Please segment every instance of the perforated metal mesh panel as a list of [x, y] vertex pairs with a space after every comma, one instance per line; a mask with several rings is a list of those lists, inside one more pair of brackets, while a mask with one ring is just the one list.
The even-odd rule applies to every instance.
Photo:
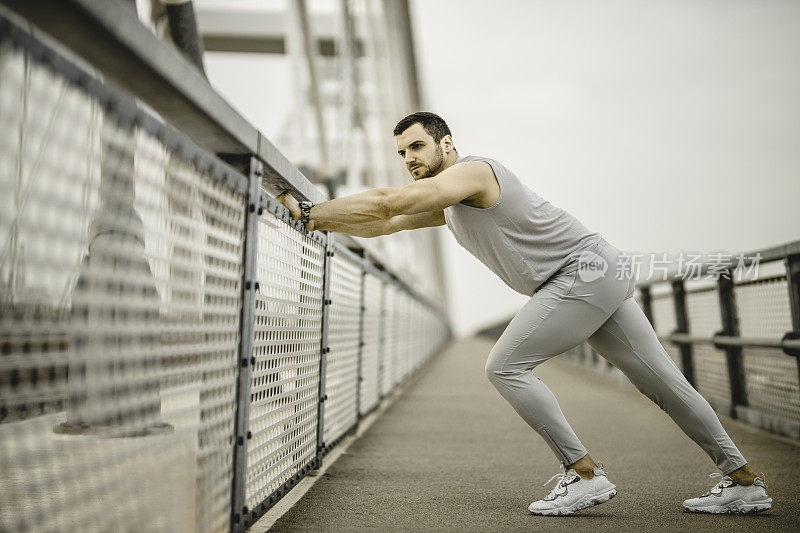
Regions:
[[252, 374], [249, 428], [252, 436], [247, 449], [246, 507], [253, 509], [315, 458], [318, 407], [324, 258], [325, 247], [268, 212], [259, 217], [258, 232], [257, 278], [259, 286], [256, 301], [253, 348], [255, 363]]
[[[730, 382], [725, 351], [707, 345], [695, 344], [692, 348], [692, 353], [696, 388], [703, 396], [719, 405], [730, 405]], [[721, 314], [718, 293], [714, 282], [705, 281], [685, 282], [686, 292], [686, 310], [689, 331], [692, 335], [711, 339], [714, 334], [722, 329]]]
[[719, 297], [715, 287], [705, 288], [693, 289], [690, 282], [686, 282], [686, 309], [689, 332], [694, 336], [710, 338], [722, 328], [720, 307], [719, 304]]
[[410, 307], [410, 331], [409, 335], [410, 349], [410, 362], [409, 373], [414, 373], [427, 356], [426, 347], [424, 344], [427, 340], [425, 336], [424, 324], [422, 320], [422, 315], [423, 309], [421, 304], [412, 298], [409, 299]]
[[683, 371], [680, 349], [677, 345], [663, 339], [666, 336], [673, 332], [677, 326], [673, 296], [671, 290], [664, 292], [665, 288], [660, 292], [653, 292], [651, 296], [651, 308], [653, 315], [654, 329], [658, 336], [662, 338], [662, 343], [666, 351], [677, 367]]
[[[745, 384], [749, 406], [770, 414], [791, 420], [800, 421], [800, 386], [798, 382], [797, 360], [778, 349], [745, 347], [743, 351], [743, 360], [745, 375]], [[773, 265], [772, 271], [779, 270], [756, 280], [738, 283], [734, 286], [741, 335], [745, 337], [775, 340], [782, 338], [784, 334], [792, 329], [788, 284], [783, 263]]]
[[389, 393], [396, 382], [397, 370], [397, 357], [399, 350], [398, 335], [398, 315], [397, 308], [398, 304], [397, 289], [395, 285], [391, 283], [386, 283], [384, 288], [383, 309], [384, 322], [382, 331], [384, 336], [383, 343], [383, 354], [381, 360], [381, 395], [385, 395]]
[[331, 288], [330, 293], [331, 300], [328, 336], [328, 344], [330, 351], [327, 355], [325, 393], [327, 397], [324, 411], [323, 440], [327, 445], [354, 425], [357, 419], [357, 411], [358, 363], [360, 336], [362, 264], [360, 259], [348, 255], [345, 250], [335, 247], [332, 259], [330, 277]]
[[364, 279], [364, 306], [363, 343], [361, 359], [362, 371], [362, 376], [360, 396], [360, 410], [362, 414], [368, 412], [378, 404], [380, 391], [380, 379], [379, 370], [382, 346], [381, 339], [382, 313], [382, 305], [384, 284], [378, 277], [370, 272], [366, 272]]
[[409, 373], [412, 354], [410, 350], [411, 344], [410, 334], [411, 336], [410, 296], [406, 293], [398, 290], [397, 312], [398, 314], [396, 319], [397, 327], [397, 382], [403, 381]]
[[741, 335], [745, 337], [780, 339], [784, 334], [792, 329], [788, 289], [786, 275], [751, 282], [736, 284], [734, 288]]
[[748, 347], [743, 349], [743, 356], [745, 375], [745, 383], [748, 402], [751, 407], [758, 408], [770, 414], [800, 422], [800, 386], [798, 380], [798, 371], [796, 359], [785, 354], [780, 350]]
[[731, 401], [730, 388], [730, 382], [726, 354], [723, 350], [716, 349], [712, 346], [697, 344], [693, 346], [693, 359], [695, 382], [695, 388], [710, 401], [718, 405], [729, 406]]
[[667, 293], [653, 294], [651, 300], [651, 307], [653, 315], [654, 328], [659, 337], [666, 336], [675, 330], [677, 325], [672, 292]]
[[415, 369], [424, 364], [441, 347], [442, 343], [446, 341], [448, 333], [448, 326], [446, 322], [446, 317], [440, 309], [433, 308], [419, 302], [417, 302], [418, 310], [418, 327], [412, 338], [417, 338], [421, 339], [422, 345], [415, 365]]
[[216, 163], [210, 155], [188, 159], [183, 154], [189, 142], [160, 127], [136, 128], [116, 115], [119, 103], [109, 92], [100, 106], [95, 93], [68, 84], [62, 74], [5, 45], [0, 52], [0, 201], [0, 411], [0, 531], [225, 531], [230, 517], [231, 481], [244, 225], [244, 196], [212, 176]]

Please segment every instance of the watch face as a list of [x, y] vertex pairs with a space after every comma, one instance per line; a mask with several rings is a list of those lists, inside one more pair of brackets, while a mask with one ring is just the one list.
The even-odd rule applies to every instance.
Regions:
[[300, 202], [301, 214], [300, 218], [301, 222], [306, 223], [309, 221], [310, 209], [312, 207], [313, 203], [309, 201]]

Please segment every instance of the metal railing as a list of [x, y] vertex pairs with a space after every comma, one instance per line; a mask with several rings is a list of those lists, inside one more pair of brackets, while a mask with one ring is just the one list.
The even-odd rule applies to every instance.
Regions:
[[[97, 77], [64, 50], [0, 9], [0, 186], [2, 190], [0, 280], [0, 530], [242, 531], [277, 502], [392, 391], [437, 352], [450, 335], [445, 310], [410, 287], [373, 254], [345, 236], [307, 231], [261, 186], [265, 181], [307, 197], [315, 190], [296, 170], [282, 176], [287, 163], [258, 140], [254, 146], [234, 143], [227, 118], [204, 138], [243, 149], [221, 157], [142, 107], [129, 92]], [[201, 102], [196, 87], [190, 97], [171, 87], [182, 105]], [[196, 139], [204, 124], [183, 118], [181, 124], [191, 123]], [[157, 69], [176, 59], [150, 58]], [[99, 3], [77, 1], [71, 7]]]
[[[742, 276], [743, 270], [754, 265], [716, 264], [716, 275], [709, 279], [694, 280], [673, 274], [666, 279], [638, 283], [636, 298], [650, 321], [667, 352], [689, 381], [717, 410], [772, 432], [800, 440], [800, 306], [800, 240], [788, 244], [745, 254], [746, 257], [760, 257], [758, 277]], [[596, 368], [621, 374], [585, 343], [568, 352], [572, 358]], [[699, 274], [708, 274], [706, 264]]]

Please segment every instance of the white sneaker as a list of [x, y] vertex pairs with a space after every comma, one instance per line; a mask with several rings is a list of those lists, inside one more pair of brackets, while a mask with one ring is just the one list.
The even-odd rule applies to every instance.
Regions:
[[752, 485], [746, 486], [738, 484], [729, 477], [718, 473], [712, 473], [709, 477], [720, 477], [721, 481], [708, 492], [697, 498], [688, 499], [683, 502], [683, 506], [686, 511], [698, 513], [712, 513], [716, 514], [731, 513], [754, 513], [770, 509], [772, 501], [767, 495], [763, 472]]
[[531, 503], [528, 508], [531, 513], [538, 515], [569, 515], [579, 510], [605, 502], [614, 497], [617, 493], [615, 485], [608, 480], [605, 473], [602, 469], [602, 462], [598, 461], [597, 466], [593, 469], [594, 477], [590, 479], [581, 478], [573, 469], [565, 470], [565, 466], [562, 461], [561, 473], [555, 475], [543, 485], [550, 483], [554, 478], [559, 478], [557, 485], [544, 499]]

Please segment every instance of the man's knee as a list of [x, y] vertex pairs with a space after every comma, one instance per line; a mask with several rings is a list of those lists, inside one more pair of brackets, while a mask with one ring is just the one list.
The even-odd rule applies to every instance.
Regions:
[[511, 348], [501, 339], [493, 347], [490, 352], [485, 365], [485, 373], [489, 381], [496, 385], [506, 379], [515, 372], [508, 370], [506, 363], [514, 355], [510, 353]]
[[501, 357], [502, 348], [498, 348], [498, 342], [491, 350], [485, 365], [485, 373], [488, 380], [493, 383], [497, 383], [502, 377], [502, 355]]
[[485, 369], [485, 373], [487, 378], [490, 382], [494, 382], [497, 378], [497, 364], [495, 359], [490, 355], [486, 362]]

